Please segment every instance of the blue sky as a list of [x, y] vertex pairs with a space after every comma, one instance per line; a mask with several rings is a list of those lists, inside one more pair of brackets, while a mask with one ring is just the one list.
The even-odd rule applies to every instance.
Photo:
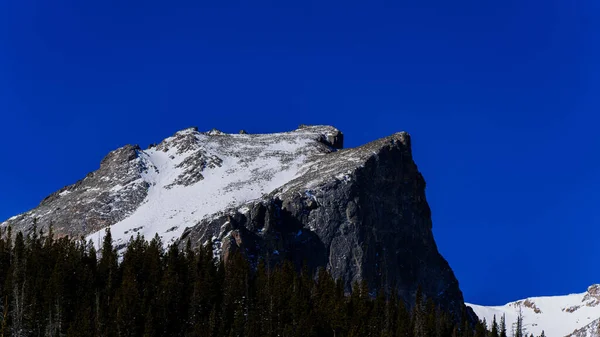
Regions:
[[404, 129], [412, 134], [415, 158], [426, 179], [438, 246], [456, 273], [467, 301], [483, 304], [498, 304], [528, 296], [583, 292], [588, 285], [600, 282], [598, 239], [600, 235], [600, 165], [598, 132], [600, 100], [600, 7], [597, 1], [406, 1], [396, 2], [252, 1], [75, 1], [5, 0], [0, 2], [0, 207], [0, 219], [31, 209], [46, 195], [96, 169], [106, 152], [131, 142], [144, 147], [190, 125], [236, 133], [241, 128], [253, 133], [292, 130], [299, 124], [332, 124], [346, 133], [346, 146], [356, 146]]

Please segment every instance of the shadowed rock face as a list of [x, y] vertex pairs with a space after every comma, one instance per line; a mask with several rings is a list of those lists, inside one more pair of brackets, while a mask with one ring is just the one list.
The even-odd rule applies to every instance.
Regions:
[[[396, 288], [407, 303], [412, 303], [418, 286], [442, 307], [459, 315], [464, 307], [463, 298], [456, 279], [446, 260], [439, 253], [432, 233], [431, 212], [425, 198], [425, 182], [412, 159], [410, 136], [406, 133], [398, 133], [353, 149], [343, 149], [343, 134], [336, 129], [326, 126], [302, 126], [297, 130], [280, 134], [257, 135], [245, 133], [233, 135], [214, 130], [202, 134], [193, 128], [181, 131], [146, 150], [133, 146], [126, 146], [110, 153], [102, 162], [99, 170], [89, 174], [86, 178], [49, 196], [35, 209], [4, 222], [0, 226], [12, 225], [15, 230], [29, 231], [35, 217], [42, 228], [53, 222], [56, 234], [76, 237], [91, 235], [110, 225], [121, 247], [131, 234], [142, 233], [149, 237], [157, 233], [164, 237], [178, 238], [181, 245], [189, 239], [194, 246], [212, 244], [215, 256], [226, 259], [234, 251], [239, 251], [255, 264], [261, 258], [273, 263], [289, 258], [298, 265], [305, 263], [311, 268], [325, 267], [337, 278], [344, 278], [348, 290], [355, 281], [366, 280], [371, 290]], [[207, 211], [207, 205], [216, 205], [205, 195], [217, 186], [216, 198], [231, 198], [222, 208]], [[186, 199], [172, 201], [184, 194]]]
[[325, 267], [337, 278], [344, 278], [348, 290], [353, 282], [365, 279], [373, 291], [381, 287], [388, 289], [395, 286], [405, 300], [412, 304], [418, 286], [443, 307], [459, 315], [463, 307], [463, 298], [456, 279], [446, 260], [439, 254], [432, 233], [431, 212], [425, 198], [425, 182], [412, 159], [409, 135], [405, 133], [399, 133], [358, 148], [338, 151], [321, 157], [306, 167], [303, 174], [273, 192], [265, 198], [237, 211], [232, 210], [220, 217], [202, 222], [184, 233], [182, 238], [196, 244], [205, 244], [208, 239], [216, 237], [215, 251], [226, 259], [232, 251], [240, 251], [253, 261], [262, 258], [275, 262], [289, 258], [298, 264], [307, 263], [311, 268]]

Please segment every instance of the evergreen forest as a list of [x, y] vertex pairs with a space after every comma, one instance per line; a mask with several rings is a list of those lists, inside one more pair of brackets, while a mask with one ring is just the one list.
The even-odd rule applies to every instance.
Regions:
[[229, 256], [226, 263], [215, 258], [211, 249], [204, 248], [192, 249], [189, 241], [183, 250], [174, 244], [165, 249], [158, 235], [148, 242], [141, 235], [131, 239], [125, 250], [119, 256], [108, 229], [98, 252], [91, 241], [55, 238], [52, 232], [44, 233], [34, 228], [29, 234], [13, 233], [10, 228], [2, 229], [0, 237], [0, 336], [82, 336], [132, 337], [177, 336], [241, 336], [254, 337], [295, 336], [454, 337], [504, 337], [508, 335], [526, 337], [522, 327], [507, 329], [503, 318], [490, 324], [469, 322], [464, 311], [459, 319], [440, 310], [433, 301], [417, 291], [415, 303], [405, 303], [393, 292], [381, 290], [371, 294], [366, 284], [355, 284], [351, 292], [345, 291], [342, 280], [334, 280], [326, 270], [310, 271], [287, 262], [273, 267], [262, 262], [253, 267], [239, 254]]

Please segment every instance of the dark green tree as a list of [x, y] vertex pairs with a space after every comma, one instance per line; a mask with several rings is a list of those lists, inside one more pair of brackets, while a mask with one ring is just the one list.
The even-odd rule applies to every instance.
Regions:
[[500, 337], [507, 337], [507, 331], [505, 314], [503, 314], [500, 320], [500, 325], [499, 329]]
[[490, 337], [499, 337], [499, 327], [496, 319], [496, 315], [494, 315], [493, 318], [492, 324], [491, 326]]

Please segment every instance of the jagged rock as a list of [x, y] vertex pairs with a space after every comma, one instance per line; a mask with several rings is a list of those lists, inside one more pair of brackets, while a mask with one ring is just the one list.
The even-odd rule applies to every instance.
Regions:
[[136, 210], [147, 195], [148, 183], [140, 178], [140, 172], [146, 169], [138, 156], [140, 147], [132, 145], [127, 145], [108, 154], [102, 161], [98, 170], [89, 174], [85, 178], [70, 186], [65, 187], [45, 198], [35, 209], [12, 218], [3, 224], [11, 224], [15, 230], [20, 230], [28, 233], [33, 227], [34, 219], [38, 219], [39, 228], [46, 230], [51, 223], [54, 227], [54, 231], [59, 235], [67, 235], [78, 238], [79, 236], [94, 232], [111, 225], [123, 219]]
[[[185, 239], [201, 245], [207, 238], [216, 237], [223, 241], [222, 253], [226, 259], [231, 250], [239, 250], [240, 246], [249, 259], [268, 258], [274, 262], [289, 258], [299, 264], [306, 262], [311, 268], [326, 267], [336, 278], [343, 277], [349, 290], [354, 281], [366, 279], [371, 290], [396, 285], [402, 297], [411, 302], [418, 286], [422, 286], [425, 293], [446, 308], [459, 314], [463, 301], [457, 280], [448, 264], [438, 252], [432, 234], [431, 213], [425, 198], [425, 182], [412, 159], [409, 134], [399, 133], [358, 148], [333, 152], [304, 167], [300, 175], [264, 198], [251, 204], [239, 211], [201, 222], [190, 230]], [[222, 230], [225, 217], [232, 223], [233, 231]], [[253, 242], [243, 246], [239, 242]]]
[[600, 337], [600, 318], [598, 318], [585, 326], [572, 332], [572, 333], [566, 336], [567, 337]]
[[248, 134], [247, 131], [242, 129], [242, 130], [239, 131], [239, 134]]
[[326, 267], [336, 279], [342, 277], [348, 290], [355, 281], [366, 280], [371, 290], [395, 287], [408, 303], [412, 303], [418, 286], [439, 305], [458, 316], [464, 308], [462, 294], [452, 270], [438, 251], [432, 233], [431, 212], [425, 198], [425, 182], [412, 158], [410, 136], [403, 132], [351, 149], [343, 149], [343, 134], [332, 126], [303, 126], [295, 131], [265, 135], [227, 134], [217, 130], [201, 133], [194, 128], [182, 130], [151, 148], [142, 150], [135, 146], [127, 146], [112, 152], [103, 160], [99, 169], [74, 185], [64, 188], [43, 201], [38, 208], [4, 222], [2, 226], [11, 225], [17, 230], [28, 230], [33, 218], [38, 216], [40, 227], [53, 222], [58, 234], [78, 237], [84, 235], [98, 243], [105, 227], [110, 226], [117, 245], [123, 247], [130, 236], [139, 233], [151, 238], [157, 232], [166, 243], [191, 241], [195, 246], [212, 244], [215, 256], [226, 259], [235, 251], [242, 252], [253, 264], [261, 258], [273, 264], [288, 258], [298, 265], [305, 263], [311, 268]]
[[214, 128], [210, 130], [207, 134], [212, 136], [219, 135], [224, 135], [226, 134], [221, 131], [215, 128]]

